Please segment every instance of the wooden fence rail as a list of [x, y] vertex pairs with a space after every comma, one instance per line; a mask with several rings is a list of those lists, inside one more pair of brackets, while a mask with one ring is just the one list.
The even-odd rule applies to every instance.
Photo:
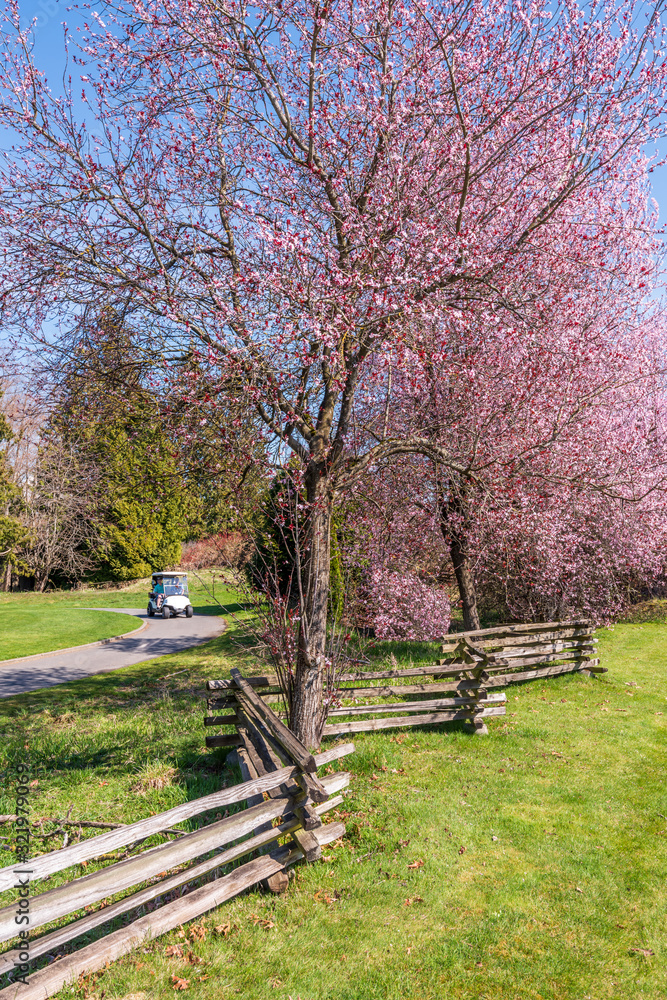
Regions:
[[[574, 672], [605, 673], [596, 655], [597, 640], [591, 622], [580, 620], [520, 625], [508, 625], [446, 636], [442, 643], [443, 658], [436, 664], [342, 675], [322, 736], [337, 736], [350, 733], [449, 722], [464, 722], [475, 733], [487, 733], [484, 718], [505, 715], [507, 699], [501, 689], [512, 684]], [[227, 680], [210, 681], [208, 707], [210, 714], [204, 720], [206, 727], [234, 725], [237, 733], [207, 736], [208, 746], [241, 746], [243, 742], [239, 722], [247, 717], [237, 679], [233, 677]], [[252, 693], [256, 705], [261, 702], [265, 709], [283, 701], [276, 676], [244, 678], [245, 697]], [[414, 677], [419, 683], [408, 683]]]
[[[20, 867], [31, 871], [31, 883], [172, 828], [174, 823], [242, 802], [247, 808], [182, 836], [30, 897], [30, 961], [49, 953], [120, 916], [214, 873], [218, 877], [122, 927], [33, 973], [21, 963], [22, 945], [0, 954], [0, 972], [16, 979], [0, 991], [1, 1000], [43, 1000], [84, 974], [95, 972], [143, 942], [191, 920], [263, 880], [275, 892], [287, 886], [286, 868], [300, 859], [315, 860], [325, 845], [345, 835], [345, 826], [337, 821], [323, 826], [322, 816], [344, 800], [337, 794], [350, 783], [347, 771], [317, 777], [317, 769], [354, 751], [353, 744], [343, 744], [313, 756], [254, 692], [253, 686], [235, 672], [238, 701], [239, 760], [244, 783], [175, 807], [160, 814], [92, 837], [82, 843], [35, 858]], [[0, 909], [0, 941], [9, 941], [17, 935], [16, 902]], [[78, 915], [81, 910], [135, 886], [135, 891], [93, 913]], [[0, 891], [15, 885], [16, 865], [0, 870]], [[70, 915], [75, 919], [34, 939], [34, 931]], [[262, 854], [224, 875], [217, 870], [258, 851]], [[29, 974], [27, 984], [16, 980], [17, 972]], [[203, 859], [185, 869], [181, 868], [198, 858]], [[160, 879], [149, 885], [141, 885], [154, 877]], [[279, 844], [287, 836], [292, 842]]]

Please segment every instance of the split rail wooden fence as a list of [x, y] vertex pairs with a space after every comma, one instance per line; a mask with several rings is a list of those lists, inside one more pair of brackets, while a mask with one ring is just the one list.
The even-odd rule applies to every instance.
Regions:
[[[487, 734], [485, 718], [506, 715], [506, 696], [500, 689], [508, 685], [577, 671], [601, 673], [606, 671], [595, 655], [597, 642], [591, 622], [585, 620], [526, 625], [509, 625], [446, 636], [442, 646], [444, 657], [436, 664], [342, 675], [333, 708], [329, 712], [322, 736], [340, 736], [350, 733], [463, 721], [473, 734]], [[209, 715], [204, 719], [206, 727], [242, 724], [235, 734], [220, 734], [207, 737], [208, 746], [234, 746], [243, 744], [242, 729], [246, 727], [244, 701], [252, 691], [258, 706], [279, 703], [282, 699], [277, 677], [267, 676], [244, 679], [245, 693], [241, 693], [236, 679], [209, 681]]]
[[584, 620], [518, 625], [506, 625], [447, 636], [441, 646], [445, 659], [440, 660], [441, 665], [449, 664], [457, 658], [457, 649], [462, 639], [471, 643], [478, 649], [496, 658], [496, 663], [488, 666], [490, 676], [489, 687], [498, 688], [513, 683], [518, 683], [575, 672], [594, 673], [606, 673], [606, 668], [600, 666], [594, 627], [590, 621]]
[[[141, 944], [205, 913], [258, 883], [265, 882], [272, 891], [281, 891], [287, 884], [286, 868], [304, 857], [309, 862], [321, 856], [321, 847], [343, 836], [346, 828], [339, 821], [324, 825], [321, 816], [344, 801], [340, 793], [349, 783], [349, 774], [343, 771], [318, 777], [317, 769], [351, 753], [355, 747], [349, 742], [313, 756], [294, 736], [240, 677], [239, 682], [239, 760], [245, 781], [155, 815], [0, 871], [0, 892], [16, 886], [17, 870], [29, 872], [29, 886], [58, 872], [73, 870], [72, 880], [29, 898], [30, 961], [50, 954], [119, 916], [129, 914], [164, 896], [163, 904], [146, 915], [136, 915], [130, 923], [30, 974], [27, 985], [15, 979], [21, 972], [25, 947], [14, 947], [0, 955], [0, 972], [16, 980], [0, 991], [1, 1000], [43, 1000], [84, 974], [95, 972]], [[244, 802], [247, 808], [178, 837], [80, 877], [73, 876], [79, 865], [169, 830], [177, 823], [231, 807]], [[137, 891], [35, 938], [35, 930], [75, 914], [137, 885]], [[9, 942], [17, 935], [17, 902], [0, 909], [0, 941]], [[257, 851], [262, 853], [225, 874], [219, 870]], [[169, 900], [171, 893], [191, 884], [189, 892]], [[213, 874], [217, 877], [197, 887], [191, 885]], [[289, 842], [279, 846], [278, 841], [289, 835]]]

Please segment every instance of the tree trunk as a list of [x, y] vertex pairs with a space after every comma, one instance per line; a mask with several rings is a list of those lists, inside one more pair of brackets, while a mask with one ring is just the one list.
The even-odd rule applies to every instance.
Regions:
[[330, 542], [332, 511], [332, 503], [325, 470], [318, 464], [313, 463], [306, 476], [306, 487], [308, 507], [305, 529], [301, 535], [304, 550], [299, 553], [301, 619], [299, 637], [299, 644], [291, 712], [291, 727], [297, 737], [309, 748], [319, 743], [322, 720], [323, 673], [325, 668], [327, 616], [330, 582]]
[[468, 531], [469, 519], [464, 487], [459, 487], [450, 480], [446, 491], [439, 484], [437, 497], [440, 524], [442, 535], [449, 549], [456, 578], [462, 607], [464, 627], [466, 631], [476, 630], [480, 628], [480, 624], [474, 580], [470, 563], [468, 541]]

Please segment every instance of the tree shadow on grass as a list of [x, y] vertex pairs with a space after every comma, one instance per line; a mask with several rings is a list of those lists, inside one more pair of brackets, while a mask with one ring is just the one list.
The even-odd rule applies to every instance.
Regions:
[[246, 674], [265, 670], [265, 664], [251, 663], [230, 630], [215, 639], [181, 653], [0, 700], [0, 768], [29, 758], [37, 776], [60, 773], [66, 785], [77, 785], [79, 774], [81, 787], [94, 778], [96, 788], [100, 778], [124, 778], [152, 760], [164, 760], [176, 770], [175, 783], [183, 787], [188, 801], [219, 789], [221, 781], [232, 781], [225, 764], [226, 751], [205, 749], [206, 680], [228, 676], [231, 666], [240, 665]]
[[225, 603], [209, 603], [202, 605], [194, 605], [194, 609], [195, 613], [205, 615], [224, 615], [241, 613], [252, 609], [252, 605], [232, 601]]

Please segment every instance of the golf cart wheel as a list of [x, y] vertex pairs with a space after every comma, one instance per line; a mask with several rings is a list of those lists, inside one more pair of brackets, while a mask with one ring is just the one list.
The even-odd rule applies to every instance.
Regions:
[[190, 605], [188, 605], [185, 610], [185, 613], [187, 618], [191, 618], [193, 615], [193, 607]]
[[149, 603], [147, 607], [147, 613], [150, 618], [154, 617], [155, 613], [155, 612], [150, 603]]
[[164, 605], [162, 609], [162, 615], [164, 619], [169, 619], [170, 617], [170, 610], [168, 606]]

